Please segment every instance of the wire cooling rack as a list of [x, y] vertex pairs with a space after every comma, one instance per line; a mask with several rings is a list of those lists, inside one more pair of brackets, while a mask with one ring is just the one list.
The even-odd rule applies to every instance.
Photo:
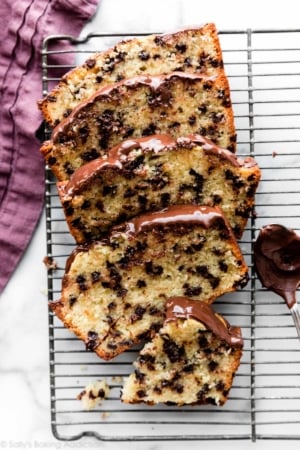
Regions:
[[[262, 288], [253, 270], [252, 244], [261, 226], [270, 223], [280, 223], [299, 232], [300, 218], [300, 30], [246, 30], [219, 32], [226, 70], [229, 78], [238, 134], [238, 155], [254, 155], [262, 171], [262, 179], [256, 198], [256, 210], [248, 225], [240, 244], [250, 270], [250, 280], [246, 288], [236, 293], [224, 296], [215, 303], [215, 308], [233, 324], [241, 326], [245, 340], [244, 354], [227, 403], [222, 407], [181, 407], [125, 405], [118, 400], [123, 378], [131, 372], [136, 350], [130, 350], [107, 363], [85, 350], [84, 344], [62, 326], [59, 320], [49, 312], [51, 423], [55, 437], [62, 440], [75, 440], [87, 435], [105, 441], [168, 440], [269, 439], [300, 439], [300, 346], [290, 313], [281, 298]], [[65, 261], [75, 244], [67, 229], [53, 179], [46, 168], [47, 255], [57, 263], [57, 269], [48, 271], [48, 300], [59, 298]], [[122, 34], [96, 34], [79, 41], [67, 36], [50, 36], [43, 43], [43, 87], [45, 95], [70, 66], [51, 64], [52, 55], [63, 57], [66, 52], [74, 53], [76, 65], [80, 64], [93, 52], [104, 49], [129, 36]], [[83, 410], [81, 403], [76, 398], [89, 382], [105, 378], [110, 386], [110, 393], [101, 406], [91, 411]], [[72, 49], [65, 47], [66, 42], [72, 45]]]

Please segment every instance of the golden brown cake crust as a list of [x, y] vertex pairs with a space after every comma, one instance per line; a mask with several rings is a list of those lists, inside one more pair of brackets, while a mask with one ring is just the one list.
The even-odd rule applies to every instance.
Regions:
[[160, 35], [151, 35], [119, 42], [114, 47], [89, 57], [84, 64], [68, 72], [54, 89], [43, 99], [39, 103], [39, 107], [46, 121], [53, 127], [67, 117], [77, 104], [87, 99], [103, 86], [140, 74], [147, 73], [153, 75], [180, 70], [186, 72], [204, 72], [208, 74], [224, 73], [222, 54], [216, 27], [212, 22], [199, 27], [190, 28]]
[[50, 307], [63, 322], [86, 343], [87, 348], [94, 351], [103, 359], [110, 359], [136, 343], [140, 342], [149, 337], [160, 328], [165, 315], [165, 307], [168, 296], [186, 296], [209, 304], [222, 294], [235, 290], [247, 282], [248, 270], [228, 222], [219, 208], [201, 207], [189, 205], [180, 205], [138, 217], [115, 228], [107, 240], [83, 245], [78, 247], [69, 258], [63, 280], [61, 300], [50, 303]]
[[94, 160], [80, 167], [73, 175], [69, 181], [59, 182], [57, 186], [69, 228], [77, 243], [81, 243], [105, 236], [113, 225], [150, 210], [154, 211], [175, 204], [195, 204], [221, 207], [230, 223], [237, 238], [241, 237], [254, 203], [254, 197], [260, 177], [260, 170], [253, 158], [241, 159], [226, 149], [222, 149], [200, 135], [191, 135], [185, 138], [174, 139], [169, 135], [154, 135], [148, 137], [124, 141], [109, 151], [107, 157]]

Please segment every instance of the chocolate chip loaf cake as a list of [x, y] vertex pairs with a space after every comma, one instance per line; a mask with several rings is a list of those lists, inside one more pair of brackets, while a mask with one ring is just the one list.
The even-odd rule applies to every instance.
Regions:
[[219, 314], [215, 313], [209, 305], [182, 297], [176, 297], [168, 300], [166, 318], [163, 326], [150, 342], [146, 343], [140, 352], [138, 358], [134, 363], [135, 370], [125, 381], [121, 396], [122, 401], [128, 403], [139, 403], [143, 402], [151, 405], [161, 403], [172, 405], [206, 404], [223, 405], [226, 401], [231, 388], [234, 376], [239, 366], [242, 354], [243, 342], [240, 328], [230, 326], [226, 320]]
[[235, 290], [247, 282], [248, 270], [228, 222], [220, 209], [202, 206], [182, 205], [170, 207], [158, 212], [150, 213], [135, 218], [113, 229], [109, 237], [105, 240], [79, 246], [69, 258], [62, 284], [61, 300], [50, 303], [50, 307], [63, 323], [85, 341], [87, 349], [95, 351], [100, 357], [108, 360], [127, 349], [133, 344], [148, 338], [161, 327], [165, 314], [166, 299], [171, 296], [186, 296], [209, 304], [222, 294]]
[[[53, 127], [63, 120], [81, 102], [87, 99], [102, 87], [115, 82], [141, 74], [156, 75], [175, 71], [207, 73], [209, 75], [224, 74], [222, 55], [216, 28], [214, 24], [210, 23], [201, 27], [182, 30], [172, 33], [157, 35], [152, 35], [120, 42], [112, 48], [89, 57], [84, 64], [68, 72], [59, 83], [44, 99], [39, 102], [39, 106], [47, 122]], [[229, 97], [228, 84], [224, 77], [224, 97]]]
[[260, 176], [260, 171], [253, 158], [241, 159], [227, 150], [218, 147], [210, 141], [198, 135], [175, 139], [168, 135], [154, 135], [143, 138], [126, 140], [109, 151], [107, 158], [99, 158], [84, 165], [75, 172], [69, 181], [62, 181], [57, 184], [58, 190], [70, 231], [78, 244], [104, 236], [112, 226], [148, 211], [156, 211], [169, 205], [182, 204], [217, 205], [222, 208], [237, 238], [241, 236], [254, 203], [254, 197]]
[[68, 118], [55, 128], [50, 141], [46, 141], [42, 147], [41, 151], [48, 165], [60, 181], [69, 179], [75, 170], [91, 160], [106, 154], [111, 147], [129, 138], [137, 138], [154, 134], [167, 133], [175, 137], [184, 136], [193, 133], [198, 133], [205, 136], [223, 148], [234, 150], [236, 137], [233, 119], [233, 115], [229, 96], [224, 90], [224, 76], [210, 76], [179, 72], [172, 72], [171, 74], [155, 76], [139, 76], [116, 83], [100, 90], [93, 96], [76, 107]]

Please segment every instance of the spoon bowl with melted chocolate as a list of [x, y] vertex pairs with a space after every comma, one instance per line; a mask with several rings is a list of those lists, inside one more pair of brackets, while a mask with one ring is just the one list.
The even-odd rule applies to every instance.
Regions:
[[285, 301], [292, 314], [298, 335], [300, 340], [300, 315], [296, 297], [296, 291], [300, 283], [300, 236], [297, 235], [294, 230], [290, 229], [278, 224], [271, 224], [262, 228], [254, 245], [254, 261], [257, 274], [263, 286], [281, 296]]

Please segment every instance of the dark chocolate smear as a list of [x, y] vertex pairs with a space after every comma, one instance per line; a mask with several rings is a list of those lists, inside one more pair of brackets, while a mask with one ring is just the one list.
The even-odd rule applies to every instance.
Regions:
[[204, 326], [225, 341], [232, 347], [243, 347], [243, 339], [241, 335], [241, 331], [239, 327], [233, 327], [222, 317], [214, 312], [211, 306], [203, 302], [199, 301], [191, 300], [185, 297], [171, 297], [167, 303], [166, 322], [172, 321], [178, 319], [187, 319], [192, 318], [204, 324]]
[[254, 254], [255, 268], [262, 285], [281, 296], [290, 308], [296, 303], [296, 291], [300, 283], [300, 238], [293, 230], [277, 224], [272, 224], [266, 226], [261, 229], [258, 237], [254, 245]]

